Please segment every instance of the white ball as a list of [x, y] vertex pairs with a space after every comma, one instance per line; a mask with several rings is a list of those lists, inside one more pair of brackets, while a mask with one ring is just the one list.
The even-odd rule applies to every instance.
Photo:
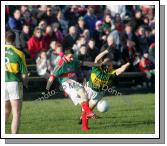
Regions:
[[109, 108], [109, 105], [107, 101], [106, 100], [102, 100], [98, 102], [97, 106], [97, 110], [100, 112], [107, 112]]

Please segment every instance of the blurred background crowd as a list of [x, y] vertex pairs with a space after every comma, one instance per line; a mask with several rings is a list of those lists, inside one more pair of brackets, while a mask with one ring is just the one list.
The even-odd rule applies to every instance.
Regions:
[[[53, 70], [59, 56], [63, 56], [63, 51], [67, 49], [73, 49], [77, 58], [83, 61], [94, 61], [95, 57], [102, 51], [108, 48], [112, 48], [109, 56], [115, 68], [119, 67], [133, 58], [135, 62], [138, 61], [138, 65], [129, 68], [128, 72], [142, 72], [146, 73], [146, 80], [151, 80], [154, 75], [155, 61], [155, 10], [154, 6], [142, 5], [141, 6], [137, 5], [113, 5], [115, 6], [107, 5], [73, 5], [63, 6], [37, 5], [29, 6], [27, 5], [15, 6], [6, 6], [5, 21], [6, 31], [10, 29], [14, 31], [16, 35], [15, 46], [25, 53], [26, 59], [30, 59], [36, 63], [37, 72], [39, 76], [43, 76], [47, 78], [49, 74]], [[80, 78], [84, 77], [88, 78], [91, 68], [83, 67], [80, 74]]]

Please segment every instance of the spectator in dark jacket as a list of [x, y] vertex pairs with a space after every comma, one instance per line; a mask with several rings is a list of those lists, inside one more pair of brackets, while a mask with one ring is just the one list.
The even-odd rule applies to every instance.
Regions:
[[45, 42], [43, 41], [42, 37], [42, 33], [40, 28], [38, 27], [36, 27], [34, 31], [34, 35], [28, 40], [28, 48], [31, 58], [34, 59], [38, 56], [36, 55], [43, 50]]
[[109, 49], [111, 51], [108, 53], [108, 57], [111, 59], [113, 66], [113, 67], [117, 67], [121, 65], [120, 58], [120, 54], [118, 50], [117, 48], [116, 50], [116, 46], [114, 38], [110, 35], [109, 35], [107, 39], [107, 43], [103, 45], [100, 51], [101, 52], [105, 50], [105, 49]]
[[63, 49], [69, 49], [70, 48], [71, 49], [75, 43], [76, 42], [77, 34], [75, 26], [71, 26], [69, 29], [69, 34], [64, 38], [63, 43]]
[[136, 32], [137, 37], [136, 48], [138, 52], [142, 55], [145, 53], [149, 52], [148, 51], [149, 46], [147, 38], [145, 34], [145, 30], [143, 26], [140, 26], [137, 30], [137, 34]]
[[26, 57], [30, 57], [29, 54], [27, 43], [30, 37], [29, 26], [27, 25], [23, 25], [23, 27], [22, 31], [20, 35], [20, 38], [21, 48], [24, 53]]
[[135, 15], [133, 19], [132, 18], [132, 23], [135, 30], [140, 26], [144, 24], [143, 19], [142, 11], [141, 10], [137, 10], [135, 13]]
[[96, 43], [97, 48], [100, 49], [102, 47], [103, 41], [100, 35], [100, 28], [102, 25], [102, 21], [98, 20], [96, 23], [96, 27], [93, 33], [93, 37]]
[[9, 17], [8, 24], [9, 28], [14, 31], [16, 36], [15, 43], [15, 44], [17, 48], [21, 48], [20, 43], [20, 38], [19, 40], [20, 32], [21, 32], [23, 23], [21, 19], [21, 14], [20, 10], [16, 9], [14, 12], [13, 17]]
[[135, 42], [136, 42], [136, 38], [137, 39], [135, 34], [134, 34], [132, 25], [129, 23], [125, 25], [124, 33], [123, 31], [120, 35], [120, 39], [122, 47], [125, 48], [127, 45], [127, 40], [129, 40]]
[[57, 21], [55, 16], [53, 14], [53, 9], [52, 11], [51, 7], [47, 7], [46, 13], [45, 20], [46, 21], [48, 25], [50, 25], [55, 22]]
[[99, 49], [95, 46], [95, 41], [92, 39], [90, 39], [88, 43], [88, 51], [87, 51], [91, 58], [91, 60], [93, 63], [96, 57], [99, 53]]
[[78, 35], [79, 36], [83, 33], [86, 28], [84, 19], [81, 15], [81, 17], [79, 17], [78, 21], [78, 25], [77, 29]]
[[23, 22], [21, 20], [21, 14], [20, 10], [16, 9], [14, 12], [13, 17], [9, 17], [8, 24], [10, 29], [15, 30], [21, 31]]

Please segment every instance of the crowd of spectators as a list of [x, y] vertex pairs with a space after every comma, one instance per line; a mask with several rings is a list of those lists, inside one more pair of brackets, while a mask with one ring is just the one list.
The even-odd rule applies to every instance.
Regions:
[[[155, 7], [146, 5], [126, 5], [115, 5], [111, 6], [97, 5], [91, 5], [83, 6], [85, 5], [51, 6], [47, 5], [27, 6], [29, 5], [13, 6], [6, 6], [5, 19], [6, 31], [10, 29], [14, 31], [16, 35], [15, 46], [25, 53], [27, 59], [30, 58], [36, 62], [39, 75], [48, 77], [47, 73], [52, 71], [59, 56], [63, 56], [63, 51], [67, 49], [73, 49], [76, 57], [80, 60], [93, 61], [98, 54], [100, 52], [108, 48], [112, 48], [109, 56], [113, 63], [113, 67], [118, 67], [130, 60], [132, 57], [134, 60], [138, 59], [139, 61], [138, 65], [130, 68], [129, 71], [139, 71], [147, 73], [149, 77], [154, 73], [155, 63]], [[83, 67], [83, 72], [87, 72], [82, 76], [87, 76], [90, 70], [90, 68]]]

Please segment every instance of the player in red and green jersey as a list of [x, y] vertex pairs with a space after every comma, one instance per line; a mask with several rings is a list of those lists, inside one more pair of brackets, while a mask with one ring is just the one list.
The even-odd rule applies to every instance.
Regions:
[[92, 67], [93, 66], [100, 66], [100, 65], [95, 63], [84, 61], [85, 62], [80, 62], [80, 61], [74, 58], [74, 52], [71, 50], [66, 50], [64, 53], [64, 57], [60, 58], [60, 59], [57, 63], [57, 64], [48, 81], [46, 89], [49, 90], [52, 83], [55, 78], [57, 78], [64, 90], [69, 96], [75, 105], [80, 104], [82, 108], [83, 112], [82, 113], [82, 130], [88, 130], [88, 126], [86, 121], [88, 117], [89, 118], [94, 118], [95, 116], [95, 115], [91, 109], [89, 108], [88, 97], [86, 92], [83, 86], [79, 83], [77, 81], [76, 73], [81, 65]]
[[20, 116], [22, 104], [23, 89], [22, 80], [24, 83], [27, 82], [27, 69], [26, 65], [25, 58], [24, 54], [13, 45], [13, 44], [15, 40], [15, 34], [13, 31], [9, 31], [4, 35], [6, 35], [5, 56], [5, 122], [7, 122], [10, 112], [12, 111], [13, 118], [12, 121], [11, 129], [11, 133], [14, 134], [18, 133], [19, 129], [20, 121]]

